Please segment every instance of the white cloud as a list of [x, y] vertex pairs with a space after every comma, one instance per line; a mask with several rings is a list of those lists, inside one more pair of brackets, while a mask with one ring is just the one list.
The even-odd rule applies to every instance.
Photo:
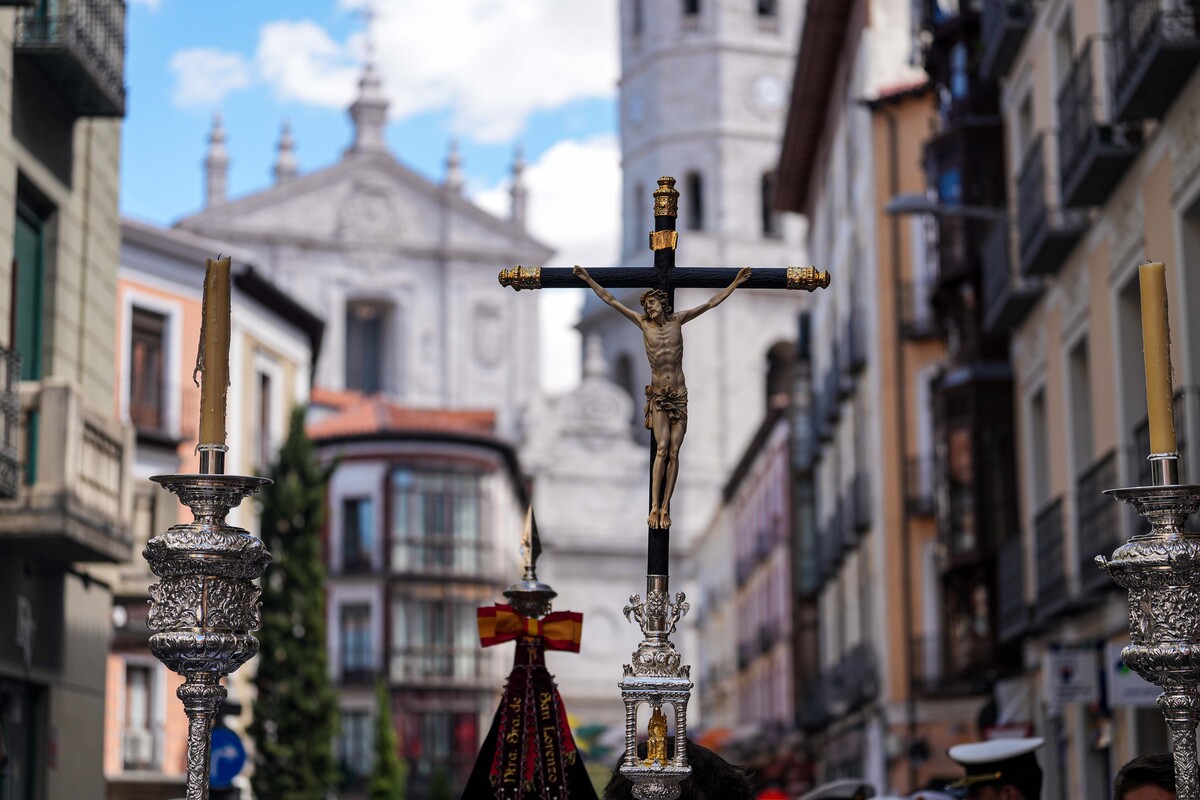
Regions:
[[334, 41], [325, 30], [311, 20], [268, 22], [261, 30], [255, 60], [260, 77], [271, 86], [280, 100], [293, 100], [316, 105], [345, 108], [352, 100], [359, 71], [358, 59], [354, 58], [347, 47]]
[[179, 51], [172, 56], [169, 67], [176, 77], [176, 83], [172, 93], [172, 101], [180, 108], [209, 108], [219, 105], [229, 93], [250, 86], [251, 76], [248, 61], [238, 53], [209, 48], [198, 48]]
[[[563, 140], [554, 145], [526, 169], [526, 184], [528, 188], [528, 226], [532, 234], [556, 250], [554, 261], [560, 265], [604, 266], [614, 264], [620, 232], [620, 167], [618, 143], [615, 136], [601, 136], [582, 140]], [[579, 381], [579, 336], [574, 327], [583, 298], [583, 290], [545, 290], [541, 296], [542, 344], [541, 360], [544, 389], [554, 392], [568, 389]], [[510, 182], [506, 182], [474, 193], [471, 199], [497, 215], [508, 216]]]
[[[534, 111], [555, 108], [575, 99], [613, 96], [617, 79], [617, 14], [614, 0], [565, 4], [558, 0], [450, 0], [428, 3], [376, 0], [373, 36], [377, 60], [391, 104], [391, 115], [401, 118], [436, 109], [452, 108], [456, 133], [484, 142], [502, 141], [518, 135]], [[356, 67], [365, 46], [361, 32], [338, 44], [313, 21], [270, 23], [262, 29], [256, 60], [261, 75], [282, 97], [330, 107], [345, 107], [353, 97]], [[357, 10], [367, 6], [366, 0], [340, 0], [343, 8]]]

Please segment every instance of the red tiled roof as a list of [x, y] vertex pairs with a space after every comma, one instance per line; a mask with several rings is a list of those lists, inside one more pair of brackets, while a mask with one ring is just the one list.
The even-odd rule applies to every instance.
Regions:
[[338, 392], [314, 388], [312, 395], [312, 404], [330, 406], [342, 409], [330, 416], [312, 423], [308, 427], [309, 436], [314, 439], [387, 433], [418, 432], [493, 436], [495, 432], [495, 412], [490, 410], [417, 409], [399, 406], [378, 395], [363, 397], [359, 392]]

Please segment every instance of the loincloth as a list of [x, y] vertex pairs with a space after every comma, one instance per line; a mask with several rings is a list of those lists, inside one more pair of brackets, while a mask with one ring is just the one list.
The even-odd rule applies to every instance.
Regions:
[[680, 390], [670, 386], [656, 386], [646, 385], [645, 390], [646, 399], [645, 410], [645, 428], [652, 429], [653, 412], [658, 411], [666, 414], [671, 425], [682, 424], [686, 429], [687, 417], [687, 389]]

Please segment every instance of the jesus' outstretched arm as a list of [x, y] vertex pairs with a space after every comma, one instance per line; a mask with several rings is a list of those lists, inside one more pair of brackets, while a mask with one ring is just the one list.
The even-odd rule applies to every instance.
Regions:
[[636, 324], [641, 326], [641, 316], [619, 302], [611, 293], [592, 278], [585, 268], [579, 265], [574, 265], [572, 272], [590, 286], [599, 298]]
[[751, 267], [743, 267], [737, 274], [731, 283], [707, 301], [695, 307], [679, 312], [677, 316], [681, 325], [693, 319], [706, 311], [715, 307], [728, 298], [733, 291], [751, 277]]

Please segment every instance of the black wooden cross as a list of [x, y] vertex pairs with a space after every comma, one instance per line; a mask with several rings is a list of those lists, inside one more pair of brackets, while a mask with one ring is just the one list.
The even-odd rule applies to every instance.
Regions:
[[[673, 177], [661, 177], [653, 194], [655, 230], [649, 234], [650, 247], [654, 254], [654, 267], [600, 267], [587, 270], [591, 277], [600, 286], [608, 289], [636, 287], [658, 289], [666, 294], [669, 308], [674, 308], [674, 289], [679, 288], [714, 288], [730, 286], [739, 273], [738, 267], [675, 267], [675, 254], [678, 235], [676, 229], [679, 195]], [[762, 289], [787, 289], [812, 291], [830, 286], [829, 273], [811, 267], [753, 267], [750, 277], [739, 287]], [[516, 290], [548, 288], [588, 288], [588, 284], [569, 267], [518, 267], [500, 271], [499, 282]], [[649, 525], [648, 574], [668, 576], [669, 527]], [[653, 474], [656, 445], [651, 435], [651, 469]], [[656, 499], [651, 495], [650, 504], [653, 510]]]

